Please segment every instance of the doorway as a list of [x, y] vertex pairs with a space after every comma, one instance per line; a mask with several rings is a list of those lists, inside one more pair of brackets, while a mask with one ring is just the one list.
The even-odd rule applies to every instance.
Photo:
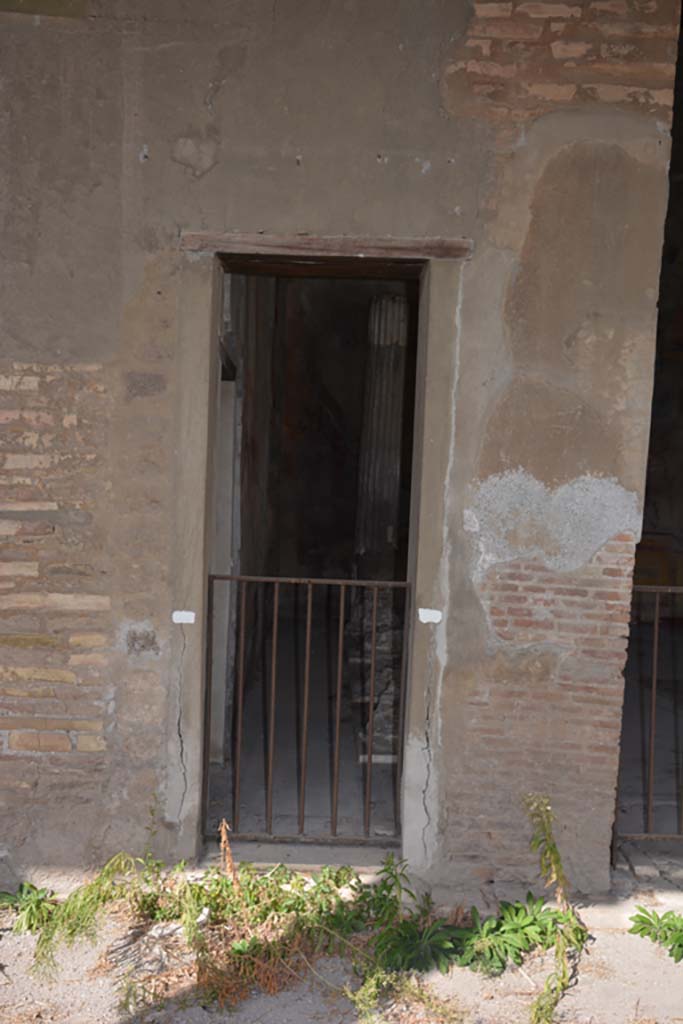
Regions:
[[209, 598], [210, 747], [206, 827], [209, 835], [224, 816], [241, 838], [392, 843], [400, 840], [400, 789], [410, 589], [407, 580], [420, 263], [404, 260], [230, 258], [225, 261], [223, 328], [213, 470], [214, 507]]
[[683, 67], [680, 38], [675, 88], [668, 204], [660, 280], [654, 385], [642, 538], [637, 548], [625, 684], [618, 795], [615, 832], [619, 839], [683, 839], [683, 484], [680, 469], [683, 452]]

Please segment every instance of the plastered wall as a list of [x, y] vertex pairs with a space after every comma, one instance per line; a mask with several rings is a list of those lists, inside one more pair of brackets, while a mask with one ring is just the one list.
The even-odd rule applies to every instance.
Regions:
[[[415, 873], [438, 890], [469, 896], [512, 890], [534, 874], [519, 800], [531, 788], [545, 788], [556, 806], [570, 873], [583, 888], [597, 890], [607, 883], [633, 545], [640, 529], [651, 394], [657, 283], [666, 199], [671, 93], [678, 12], [670, 3], [499, 4], [267, 2], [0, 2], [0, 66], [9, 99], [1, 125], [3, 243], [0, 254], [0, 503], [0, 797], [3, 802], [0, 865], [8, 880], [44, 868], [94, 864], [121, 847], [141, 849], [152, 808], [157, 848], [168, 857], [197, 851], [201, 781], [201, 691], [205, 492], [213, 366], [220, 297], [212, 259], [179, 251], [183, 230], [472, 238], [475, 254], [465, 264], [432, 264], [423, 287], [412, 566], [418, 605], [441, 609], [441, 623], [415, 624], [404, 788], [405, 852]], [[192, 608], [196, 625], [173, 625], [171, 611]]]

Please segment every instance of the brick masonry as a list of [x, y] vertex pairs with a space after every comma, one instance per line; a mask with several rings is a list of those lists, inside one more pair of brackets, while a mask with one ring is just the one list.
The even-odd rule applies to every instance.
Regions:
[[[632, 533], [615, 535], [597, 551], [587, 564], [573, 572], [555, 571], [538, 560], [521, 559], [492, 566], [478, 586], [494, 645], [482, 680], [473, 688], [460, 681], [462, 712], [468, 724], [463, 739], [469, 761], [479, 766], [475, 779], [465, 781], [453, 814], [447, 809], [443, 828], [450, 837], [458, 872], [474, 875], [484, 887], [495, 879], [498, 894], [513, 891], [530, 867], [521, 801], [524, 792], [551, 792], [558, 819], [558, 836], [576, 884], [584, 882], [580, 851], [589, 850], [594, 864], [599, 866], [609, 845], [619, 754], [624, 667], [628, 635], [635, 542]], [[477, 791], [489, 794], [485, 802], [476, 802]], [[501, 772], [508, 773], [509, 783], [501, 786]], [[495, 751], [495, 757], [485, 757], [485, 750]]]
[[672, 104], [678, 30], [678, 0], [582, 0], [576, 3], [475, 1], [464, 38], [455, 46], [445, 67], [442, 80], [443, 101], [449, 112], [467, 111], [496, 118], [526, 119], [554, 108], [600, 103], [657, 113], [668, 121]]
[[512, 562], [489, 570], [481, 587], [494, 634], [501, 640], [524, 644], [548, 644], [568, 650], [583, 659], [614, 663], [618, 673], [623, 667], [627, 642], [635, 543], [632, 534], [620, 534], [602, 547], [582, 570], [569, 574], [555, 571], [536, 561]]
[[111, 404], [101, 364], [60, 365], [16, 362], [0, 368], [0, 606], [0, 800], [4, 815], [16, 807], [15, 825], [28, 798], [55, 773], [61, 773], [66, 791], [76, 785], [85, 793], [105, 770], [108, 741], [112, 726], [112, 696], [106, 674], [111, 648], [111, 573], [103, 511], [108, 501], [105, 477]]

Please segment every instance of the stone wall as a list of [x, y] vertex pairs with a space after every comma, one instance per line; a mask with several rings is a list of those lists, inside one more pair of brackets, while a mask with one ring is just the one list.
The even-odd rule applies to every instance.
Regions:
[[[472, 238], [474, 255], [465, 265], [432, 264], [422, 289], [412, 566], [415, 606], [440, 610], [440, 623], [414, 621], [404, 794], [404, 852], [423, 881], [460, 898], [527, 885], [534, 871], [520, 800], [541, 783], [556, 805], [569, 869], [582, 888], [606, 886], [632, 545], [640, 530], [651, 398], [657, 288], [667, 184], [670, 108], [678, 9], [652, 0], [577, 4], [394, 2], [327, 4], [315, 0], [224, 4], [223, 0], [35, 0], [29, 5], [0, 1], [0, 58], [12, 95], [0, 127], [4, 245], [0, 253], [2, 478], [0, 784], [3, 799], [2, 870], [10, 876], [98, 862], [121, 847], [140, 850], [152, 808], [157, 850], [174, 857], [196, 852], [200, 827], [203, 599], [206, 558], [203, 517], [210, 396], [211, 258], [181, 251], [183, 231]], [[197, 611], [195, 626], [171, 622], [177, 608]]]

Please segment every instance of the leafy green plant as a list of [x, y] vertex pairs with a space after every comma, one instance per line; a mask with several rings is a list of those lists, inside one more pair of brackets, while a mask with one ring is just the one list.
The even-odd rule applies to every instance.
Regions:
[[52, 891], [46, 888], [39, 888], [29, 882], [22, 882], [19, 886], [16, 893], [0, 892], [0, 905], [9, 906], [15, 911], [16, 915], [13, 930], [17, 933], [29, 932], [33, 933], [38, 932], [46, 926], [57, 905]]
[[683, 916], [670, 911], [660, 915], [655, 911], [638, 905], [637, 912], [629, 919], [632, 923], [629, 933], [638, 935], [664, 947], [676, 963], [680, 963], [683, 959]]
[[490, 975], [502, 974], [509, 962], [519, 965], [527, 953], [536, 948], [547, 949], [553, 945], [558, 930], [566, 921], [566, 914], [545, 906], [542, 899], [536, 899], [529, 892], [525, 903], [519, 902], [515, 903], [501, 902], [499, 915], [482, 920], [475, 907], [471, 910], [472, 923], [471, 927], [453, 929], [457, 963]]
[[378, 962], [383, 970], [395, 972], [410, 971], [425, 972], [435, 968], [445, 975], [453, 961], [455, 949], [451, 927], [442, 921], [437, 920], [424, 925], [417, 918], [413, 917], [398, 922], [392, 926], [381, 931], [374, 945], [374, 952]]

